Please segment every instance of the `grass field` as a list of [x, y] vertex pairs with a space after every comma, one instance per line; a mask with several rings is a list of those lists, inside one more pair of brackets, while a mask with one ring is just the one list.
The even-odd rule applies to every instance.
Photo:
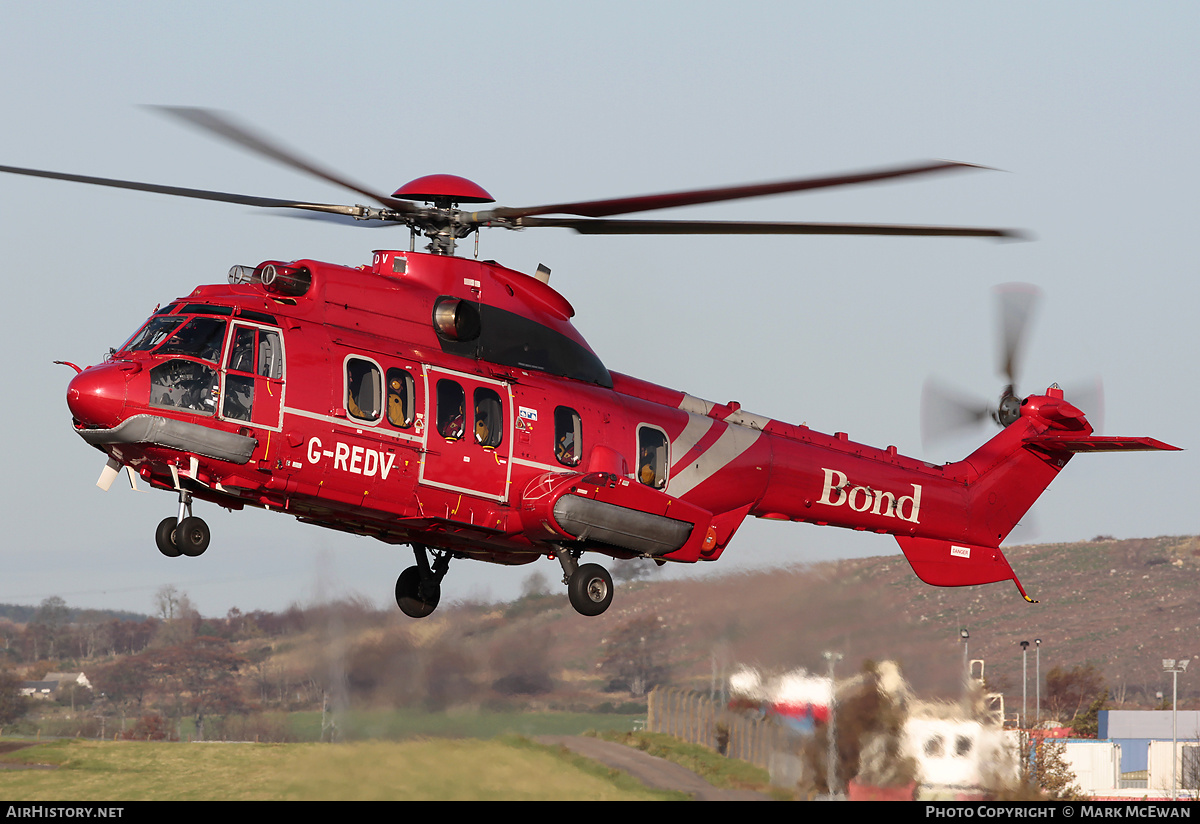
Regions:
[[397, 742], [368, 742], [341, 744], [168, 743], [61, 741], [39, 744], [2, 755], [0, 762], [11, 765], [49, 765], [54, 769], [0, 769], [0, 797], [10, 801], [297, 800], [669, 800], [683, 796], [653, 792], [625, 775], [561, 751], [517, 738], [497, 739], [422, 739]]
[[[379, 740], [399, 740], [419, 736], [492, 738], [503, 735], [531, 737], [542, 735], [577, 735], [589, 730], [623, 732], [634, 730], [634, 720], [646, 718], [644, 712], [639, 715], [558, 712], [550, 713], [473, 710], [454, 713], [436, 713], [407, 709], [351, 710], [338, 718], [339, 731], [344, 741]], [[297, 740], [318, 742], [321, 738], [321, 713], [290, 713], [287, 725]]]

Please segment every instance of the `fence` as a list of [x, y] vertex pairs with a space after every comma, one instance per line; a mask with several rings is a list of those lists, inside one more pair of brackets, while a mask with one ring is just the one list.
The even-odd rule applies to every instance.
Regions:
[[656, 687], [649, 693], [647, 731], [667, 734], [685, 741], [709, 747], [729, 757], [746, 761], [766, 769], [771, 769], [773, 755], [793, 750], [793, 734], [775, 722], [765, 718], [756, 718], [730, 710], [700, 693], [676, 688]]

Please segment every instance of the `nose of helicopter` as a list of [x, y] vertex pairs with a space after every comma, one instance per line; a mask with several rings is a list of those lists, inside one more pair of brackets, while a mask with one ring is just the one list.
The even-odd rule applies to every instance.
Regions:
[[69, 382], [67, 393], [67, 404], [74, 418], [82, 425], [88, 427], [111, 428], [121, 421], [126, 399], [127, 376], [133, 364], [106, 363], [84, 369]]

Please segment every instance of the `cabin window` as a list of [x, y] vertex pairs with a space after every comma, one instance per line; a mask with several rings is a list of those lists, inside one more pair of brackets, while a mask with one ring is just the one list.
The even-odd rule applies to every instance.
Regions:
[[376, 421], [380, 418], [382, 401], [382, 379], [379, 367], [372, 362], [364, 359], [351, 357], [346, 362], [346, 409], [352, 417], [366, 421]]
[[555, 409], [554, 417], [555, 429], [555, 456], [558, 461], [567, 466], [575, 466], [579, 464], [582, 453], [582, 445], [581, 418], [575, 410], [567, 407], [560, 406]]
[[642, 424], [638, 429], [638, 462], [637, 479], [642, 483], [657, 489], [665, 488], [667, 481], [668, 455], [668, 442], [665, 432], [657, 428]]
[[487, 448], [494, 448], [500, 445], [502, 438], [503, 422], [502, 405], [499, 395], [490, 388], [476, 388], [474, 392], [474, 434], [476, 442]]
[[455, 440], [462, 438], [465, 431], [465, 394], [463, 388], [455, 381], [446, 379], [438, 380], [437, 389], [437, 430], [445, 438]]
[[392, 368], [387, 371], [387, 418], [392, 425], [399, 428], [406, 428], [411, 426], [414, 420], [415, 400], [415, 385], [413, 377], [406, 369]]

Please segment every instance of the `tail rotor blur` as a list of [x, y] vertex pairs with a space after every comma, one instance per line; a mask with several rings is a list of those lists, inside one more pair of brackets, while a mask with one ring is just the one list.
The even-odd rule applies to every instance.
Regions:
[[[1001, 427], [1009, 426], [1019, 418], [1024, 396], [1018, 388], [1022, 361], [1031, 324], [1041, 297], [1041, 290], [1031, 284], [1013, 283], [999, 286], [995, 289], [997, 316], [998, 373], [1004, 382], [998, 399], [990, 401], [930, 378], [923, 387], [921, 415], [922, 442], [927, 451], [939, 441], [968, 434], [990, 418]], [[1086, 381], [1081, 381], [1064, 390], [1064, 394], [1074, 405], [1085, 411], [1095, 432], [1100, 433], [1103, 414], [1103, 389], [1099, 377]]]

